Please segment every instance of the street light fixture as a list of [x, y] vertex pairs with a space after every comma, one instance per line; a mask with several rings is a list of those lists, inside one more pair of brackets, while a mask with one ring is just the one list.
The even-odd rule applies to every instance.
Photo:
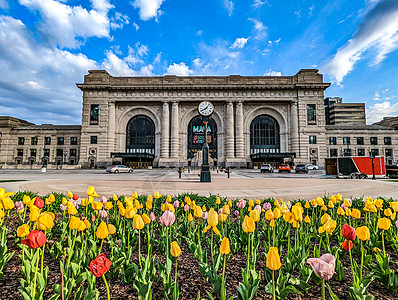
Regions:
[[373, 151], [370, 151], [370, 157], [372, 160], [372, 171], [373, 175], [372, 180], [375, 180], [376, 179], [375, 176], [374, 161], [375, 155]]

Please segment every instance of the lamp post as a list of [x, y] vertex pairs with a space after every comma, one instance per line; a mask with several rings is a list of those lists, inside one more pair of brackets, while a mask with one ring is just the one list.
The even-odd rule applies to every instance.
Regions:
[[375, 156], [373, 151], [370, 151], [370, 157], [372, 160], [372, 171], [373, 177], [372, 175], [372, 180], [373, 180], [377, 179], [375, 177], [374, 160]]
[[47, 164], [47, 160], [45, 154], [46, 147], [45, 149], [46, 143], [46, 138], [48, 137], [44, 136], [43, 154], [42, 163], [42, 165], [41, 172], [45, 173], [46, 171]]
[[201, 167], [200, 182], [211, 182], [211, 178], [210, 169], [208, 158], [209, 154], [209, 147], [207, 141], [207, 129], [208, 123], [213, 112], [214, 108], [212, 103], [208, 101], [204, 101], [199, 104], [198, 109], [199, 114], [202, 116], [202, 119], [205, 126], [204, 142], [203, 147], [203, 162]]

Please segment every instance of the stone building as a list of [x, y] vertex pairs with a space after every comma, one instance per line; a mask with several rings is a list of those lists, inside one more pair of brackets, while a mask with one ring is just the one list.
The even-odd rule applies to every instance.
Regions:
[[348, 126], [341, 122], [334, 125], [326, 125], [324, 101], [324, 91], [331, 84], [323, 82], [323, 76], [314, 69], [304, 69], [292, 76], [204, 76], [114, 77], [103, 70], [92, 70], [85, 77], [83, 83], [77, 85], [83, 92], [82, 125], [37, 125], [10, 117], [0, 117], [0, 168], [27, 168], [41, 165], [43, 158], [53, 167], [105, 167], [111, 164], [121, 163], [136, 167], [172, 167], [200, 165], [202, 148], [205, 138], [204, 126], [197, 109], [199, 102], [210, 101], [214, 106], [214, 112], [208, 126], [207, 139], [209, 147], [211, 165], [223, 167], [253, 167], [265, 162], [277, 165], [283, 162], [296, 163], [313, 163], [323, 167], [326, 157], [345, 155], [369, 155], [370, 151], [385, 156], [388, 163], [397, 163], [394, 154], [398, 149], [397, 129], [387, 125], [364, 125], [362, 117]]

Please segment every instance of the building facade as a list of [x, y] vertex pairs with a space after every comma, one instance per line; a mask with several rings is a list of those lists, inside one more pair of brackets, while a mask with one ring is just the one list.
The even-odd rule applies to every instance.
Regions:
[[208, 125], [207, 137], [211, 165], [222, 167], [254, 167], [266, 162], [277, 165], [283, 162], [296, 163], [313, 163], [323, 167], [326, 157], [345, 155], [369, 155], [369, 151], [386, 156], [387, 162], [396, 163], [394, 152], [398, 151], [397, 128], [381, 125], [364, 125], [362, 117], [357, 123], [326, 125], [324, 91], [331, 84], [323, 82], [323, 76], [314, 69], [304, 69], [292, 76], [217, 76], [185, 77], [173, 76], [151, 77], [113, 77], [103, 70], [92, 70], [85, 77], [83, 83], [77, 85], [83, 92], [82, 126], [67, 125], [35, 125], [25, 121], [7, 117], [0, 118], [0, 167], [32, 167], [46, 161], [50, 166], [94, 168], [120, 163], [136, 167], [176, 167], [201, 165], [202, 146], [205, 141], [205, 128], [197, 109], [199, 102], [210, 101], [214, 106], [214, 112]]

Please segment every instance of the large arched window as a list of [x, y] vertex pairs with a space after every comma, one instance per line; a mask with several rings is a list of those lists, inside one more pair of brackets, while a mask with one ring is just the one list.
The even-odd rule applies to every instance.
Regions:
[[153, 121], [148, 117], [144, 115], [139, 115], [130, 119], [127, 126], [126, 133], [126, 153], [146, 153], [155, 154], [155, 125]]
[[277, 121], [272, 117], [268, 115], [260, 115], [255, 118], [252, 122], [250, 128], [250, 154], [263, 153], [279, 153], [280, 147], [279, 125]]
[[[188, 129], [188, 152], [187, 159], [193, 158], [196, 152], [202, 150], [205, 138], [205, 125], [202, 120], [202, 116], [196, 116], [189, 122]], [[217, 126], [214, 120], [210, 118], [207, 128], [207, 140], [209, 148], [210, 157], [216, 160], [217, 156]]]

